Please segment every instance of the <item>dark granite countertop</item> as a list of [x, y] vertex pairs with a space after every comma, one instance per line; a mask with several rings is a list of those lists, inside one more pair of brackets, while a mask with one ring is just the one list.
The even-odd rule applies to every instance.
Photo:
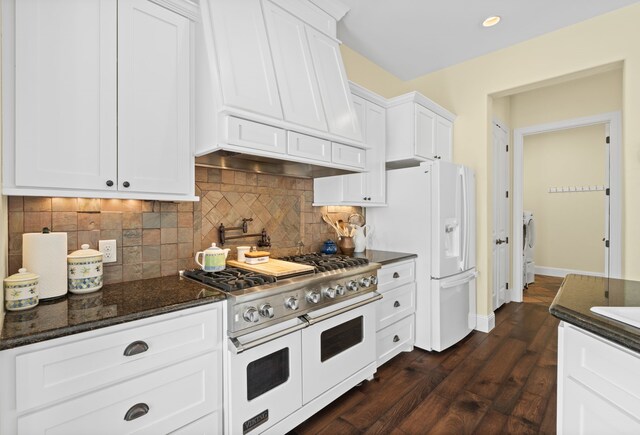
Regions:
[[225, 294], [219, 291], [177, 276], [170, 276], [115, 284], [106, 285], [99, 291], [82, 295], [68, 294], [64, 297], [49, 301], [41, 301], [39, 305], [31, 309], [6, 313], [0, 334], [0, 350], [7, 349], [136, 320], [188, 308], [220, 301], [226, 298]]
[[367, 258], [369, 261], [377, 263], [384, 265], [414, 258], [418, 257], [416, 254], [406, 253], [391, 252], [387, 251], [371, 250], [367, 250], [362, 253], [354, 253], [353, 257]]
[[640, 329], [597, 314], [589, 310], [594, 306], [629, 307], [640, 307], [640, 282], [572, 274], [566, 277], [549, 310], [551, 314], [562, 320], [610, 340], [635, 351], [640, 352]]

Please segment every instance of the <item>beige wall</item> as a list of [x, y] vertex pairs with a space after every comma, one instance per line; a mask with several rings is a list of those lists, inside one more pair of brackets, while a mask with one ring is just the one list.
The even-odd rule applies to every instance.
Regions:
[[[490, 240], [492, 216], [490, 199], [491, 181], [490, 171], [492, 162], [490, 120], [493, 115], [489, 102], [492, 95], [501, 95], [524, 86], [623, 61], [623, 184], [623, 231], [627, 241], [640, 240], [640, 228], [633, 224], [640, 219], [640, 155], [640, 123], [624, 121], [640, 119], [640, 46], [637, 42], [640, 38], [640, 5], [636, 4], [584, 22], [430, 74], [406, 83], [410, 88], [418, 90], [458, 115], [454, 127], [454, 160], [475, 168], [477, 176], [478, 228], [478, 268], [481, 275], [478, 284], [478, 313], [484, 315], [491, 313], [490, 287], [491, 279], [491, 251]], [[623, 277], [630, 279], [640, 279], [640, 270], [634, 262], [640, 255], [640, 243], [626, 243], [623, 247]]]
[[604, 185], [605, 125], [596, 125], [555, 132], [526, 136], [524, 140], [524, 185], [523, 200], [524, 210], [531, 210], [535, 216], [536, 239], [534, 260], [537, 266], [600, 273], [604, 273], [604, 248], [602, 240], [605, 222], [604, 192], [548, 193], [551, 187], [589, 186]]

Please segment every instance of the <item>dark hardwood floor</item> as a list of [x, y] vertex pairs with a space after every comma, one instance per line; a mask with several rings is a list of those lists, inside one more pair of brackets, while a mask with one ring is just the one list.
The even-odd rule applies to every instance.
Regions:
[[378, 369], [376, 379], [354, 388], [292, 431], [288, 435], [325, 434], [414, 434], [435, 433], [458, 434], [468, 433], [487, 434], [508, 434], [555, 433], [556, 413], [557, 330], [558, 320], [549, 314], [548, 308], [562, 281], [559, 277], [536, 276], [536, 282], [525, 291], [524, 303], [508, 303], [496, 311], [496, 327], [488, 334], [473, 332], [462, 341], [444, 352], [427, 352], [419, 349], [401, 354]]

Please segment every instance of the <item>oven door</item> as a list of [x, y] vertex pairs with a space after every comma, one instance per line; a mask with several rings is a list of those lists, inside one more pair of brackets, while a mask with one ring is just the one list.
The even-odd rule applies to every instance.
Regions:
[[382, 297], [377, 292], [364, 295], [306, 315], [311, 325], [302, 331], [303, 370], [303, 403], [307, 403], [376, 361], [376, 339], [375, 335], [376, 313], [374, 302]]
[[[228, 390], [228, 399], [229, 433], [235, 434], [260, 433], [291, 414], [302, 406], [301, 331], [288, 327], [289, 332], [283, 335], [276, 333], [277, 338], [271, 339], [274, 335], [270, 327], [263, 331], [263, 338], [250, 337], [250, 341], [240, 339], [241, 348], [238, 352], [238, 340], [229, 340], [228, 365], [229, 369]], [[307, 324], [299, 319], [294, 319], [285, 323], [298, 322], [301, 328]], [[282, 331], [284, 324], [279, 326]]]

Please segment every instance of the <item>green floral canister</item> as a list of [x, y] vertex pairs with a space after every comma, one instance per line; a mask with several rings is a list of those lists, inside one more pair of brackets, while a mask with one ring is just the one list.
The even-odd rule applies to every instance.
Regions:
[[68, 272], [68, 288], [70, 292], [77, 294], [89, 293], [101, 289], [103, 285], [103, 253], [96, 250], [90, 249], [88, 244], [82, 244], [81, 249], [72, 253], [67, 256]]
[[5, 308], [9, 311], [15, 311], [24, 310], [38, 305], [39, 299], [38, 287], [39, 279], [39, 275], [29, 272], [24, 268], [20, 268], [19, 272], [4, 279], [5, 303]]

